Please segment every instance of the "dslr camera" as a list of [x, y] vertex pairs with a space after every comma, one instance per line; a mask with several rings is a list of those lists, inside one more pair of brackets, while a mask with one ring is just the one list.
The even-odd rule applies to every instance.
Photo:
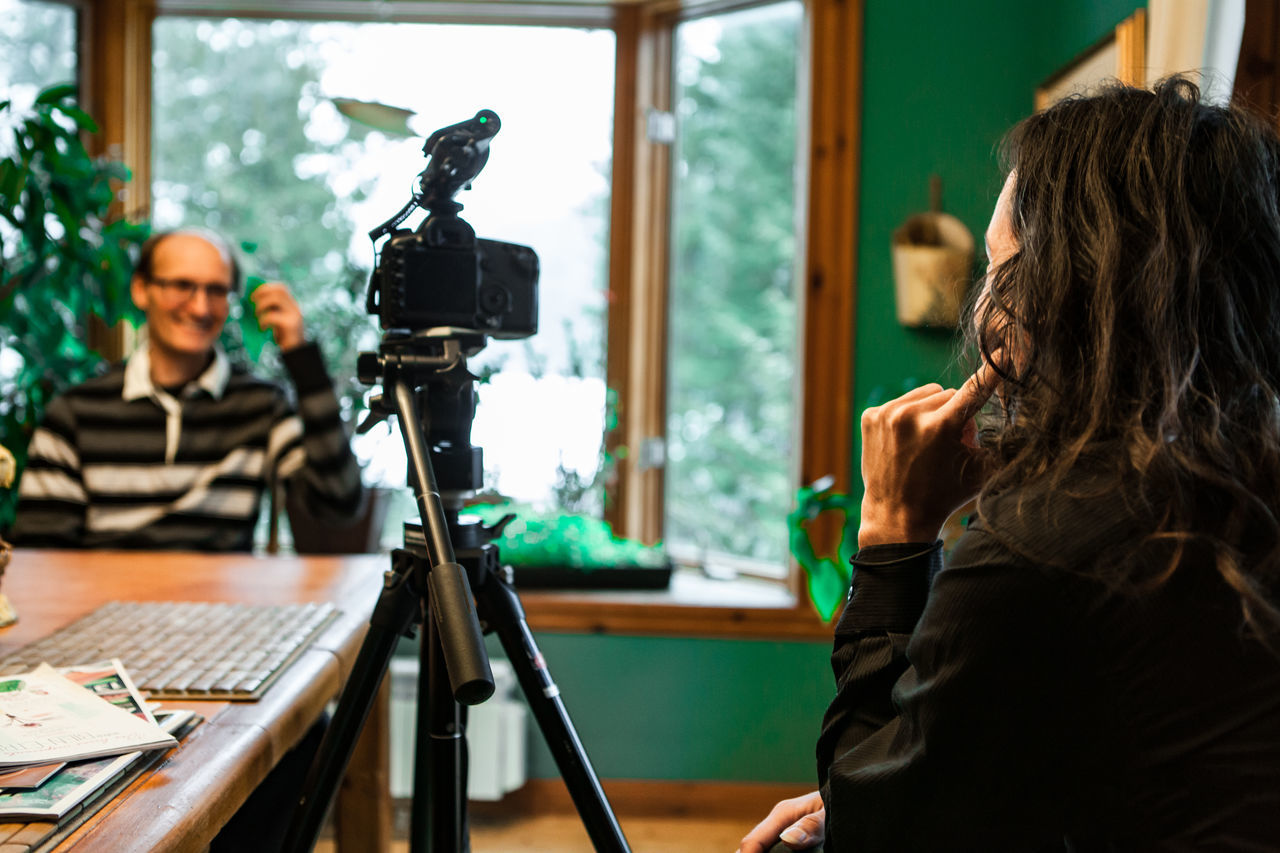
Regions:
[[[429, 162], [419, 176], [419, 190], [402, 210], [369, 234], [375, 244], [383, 235], [389, 235], [370, 280], [366, 303], [368, 312], [379, 317], [382, 329], [415, 331], [443, 327], [473, 330], [501, 340], [530, 337], [537, 332], [539, 259], [533, 249], [522, 245], [478, 238], [471, 226], [457, 215], [463, 206], [453, 199], [459, 190], [467, 187], [488, 161], [490, 141], [502, 124], [492, 110], [481, 110], [471, 119], [439, 129], [426, 140], [423, 151]], [[416, 232], [397, 227], [419, 206], [429, 213]]]

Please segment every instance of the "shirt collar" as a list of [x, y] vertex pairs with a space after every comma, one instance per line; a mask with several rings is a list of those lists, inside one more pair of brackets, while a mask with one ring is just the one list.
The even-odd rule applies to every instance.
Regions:
[[[153, 385], [150, 374], [150, 342], [144, 342], [126, 361], [122, 396], [125, 401], [154, 397], [160, 391]], [[220, 399], [224, 393], [230, 377], [230, 363], [220, 346], [215, 344], [213, 361], [199, 376], [185, 387], [182, 396], [187, 396], [196, 389], [201, 389], [207, 392], [215, 399]]]

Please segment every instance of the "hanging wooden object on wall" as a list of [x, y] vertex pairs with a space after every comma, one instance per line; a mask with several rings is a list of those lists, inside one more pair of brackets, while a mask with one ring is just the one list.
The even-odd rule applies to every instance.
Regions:
[[971, 278], [974, 253], [974, 237], [968, 228], [958, 219], [941, 211], [941, 181], [936, 175], [931, 180], [931, 210], [908, 218], [892, 235], [892, 249], [897, 319], [903, 325], [909, 327], [953, 327], [958, 324], [961, 305]]

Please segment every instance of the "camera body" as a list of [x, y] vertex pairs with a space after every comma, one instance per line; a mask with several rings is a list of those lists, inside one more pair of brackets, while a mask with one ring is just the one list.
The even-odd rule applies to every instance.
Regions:
[[443, 221], [433, 216], [416, 233], [401, 229], [391, 233], [370, 282], [369, 312], [378, 314], [382, 328], [416, 330], [439, 327], [455, 327], [477, 331], [498, 339], [516, 339], [530, 337], [537, 332], [539, 259], [533, 249], [523, 245], [475, 238], [473, 234], [459, 233], [462, 220], [454, 218], [448, 231], [440, 227]]

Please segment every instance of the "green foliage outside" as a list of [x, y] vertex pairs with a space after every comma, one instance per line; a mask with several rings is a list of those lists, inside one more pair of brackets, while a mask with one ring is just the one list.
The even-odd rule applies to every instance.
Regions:
[[799, 381], [796, 352], [795, 251], [796, 74], [799, 7], [794, 3], [794, 14], [765, 17], [725, 16], [716, 58], [689, 58], [678, 70], [677, 110], [682, 129], [676, 159], [673, 279], [670, 299], [666, 540], [783, 564], [786, 559], [785, 518], [791, 505], [795, 390]]
[[50, 86], [75, 79], [76, 10], [72, 5], [54, 2], [10, 2], [0, 13], [0, 99], [11, 99], [24, 92], [33, 94]]

